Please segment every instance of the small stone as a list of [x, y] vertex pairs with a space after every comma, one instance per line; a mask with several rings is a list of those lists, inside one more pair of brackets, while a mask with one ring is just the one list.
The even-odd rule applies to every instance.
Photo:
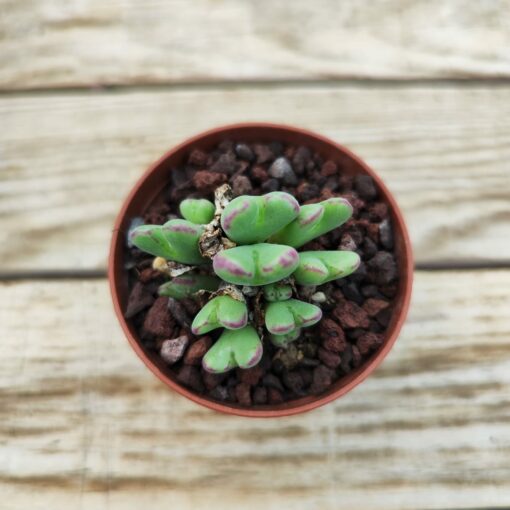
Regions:
[[161, 346], [160, 351], [160, 355], [165, 362], [170, 365], [174, 364], [181, 359], [189, 343], [189, 339], [187, 335], [183, 335], [173, 339], [164, 340]]
[[390, 322], [392, 314], [392, 312], [391, 308], [386, 308], [378, 314], [375, 317], [378, 322], [383, 328], [387, 328]]
[[266, 181], [269, 177], [267, 171], [261, 166], [254, 166], [251, 171], [251, 175], [253, 179], [262, 182]]
[[383, 202], [376, 202], [369, 206], [368, 211], [370, 221], [379, 222], [388, 217], [388, 206]]
[[292, 371], [288, 372], [285, 372], [282, 377], [283, 383], [289, 390], [298, 395], [302, 393], [304, 386], [303, 380], [299, 371]]
[[298, 175], [303, 175], [306, 167], [309, 162], [310, 162], [311, 158], [311, 154], [310, 150], [306, 147], [300, 146], [296, 151], [292, 159], [292, 162], [294, 170]]
[[346, 299], [353, 301], [360, 306], [364, 303], [364, 299], [360, 292], [358, 285], [354, 281], [350, 281], [345, 283], [342, 287], [342, 292]]
[[262, 183], [261, 187], [263, 191], [267, 193], [275, 191], [278, 191], [280, 188], [280, 184], [278, 180], [274, 178], [271, 178]]
[[253, 146], [253, 151], [255, 154], [257, 163], [260, 164], [268, 163], [274, 159], [274, 155], [270, 148], [265, 144], [257, 144]]
[[200, 338], [191, 345], [187, 351], [184, 357], [184, 364], [189, 365], [200, 365], [203, 357], [212, 345], [212, 340], [209, 336], [205, 336]]
[[374, 182], [372, 178], [368, 175], [357, 175], [354, 179], [354, 188], [361, 198], [365, 200], [370, 200], [374, 199], [377, 195], [377, 190]]
[[236, 175], [232, 180], [232, 190], [234, 197], [252, 193], [253, 188], [251, 182], [247, 176], [241, 175]]
[[140, 282], [145, 284], [155, 280], [162, 279], [163, 277], [162, 273], [156, 270], [155, 270], [151, 267], [147, 267], [141, 271], [138, 277], [138, 278]]
[[389, 219], [385, 219], [380, 223], [379, 228], [379, 239], [381, 244], [385, 249], [389, 250], [393, 249], [394, 244], [394, 240], [392, 227]]
[[356, 368], [360, 366], [362, 362], [362, 356], [357, 346], [353, 344], [352, 349], [352, 364], [353, 368]]
[[188, 164], [193, 165], [198, 167], [202, 167], [206, 166], [208, 158], [208, 154], [203, 151], [199, 149], [194, 149], [190, 154], [188, 160]]
[[235, 173], [238, 167], [238, 163], [235, 156], [234, 152], [228, 152], [221, 155], [215, 163], [211, 166], [210, 171], [215, 172], [231, 175]]
[[182, 384], [200, 393], [204, 391], [204, 387], [199, 369], [194, 366], [188, 365], [183, 365], [180, 369], [177, 374], [177, 380]]
[[324, 348], [336, 353], [342, 353], [345, 349], [347, 344], [344, 331], [335, 321], [329, 318], [324, 318], [320, 323], [320, 333], [322, 340], [322, 345]]
[[351, 234], [347, 233], [346, 233], [342, 235], [340, 243], [338, 249], [344, 251], [355, 251], [358, 247], [356, 243]]
[[168, 301], [167, 297], [162, 296], [158, 297], [147, 313], [144, 320], [143, 329], [148, 333], [155, 336], [168, 338], [172, 337], [175, 324], [173, 319], [170, 314], [167, 305]]
[[253, 394], [253, 403], [256, 405], [263, 405], [267, 403], [267, 399], [268, 397], [267, 392], [267, 388], [262, 386], [258, 386], [254, 389]]
[[339, 181], [337, 177], [329, 177], [324, 184], [324, 187], [323, 191], [324, 193], [327, 189], [331, 192], [336, 192], [339, 188]]
[[297, 197], [301, 202], [305, 202], [319, 196], [320, 190], [318, 186], [312, 183], [305, 182], [301, 183], [298, 187], [295, 192]]
[[365, 285], [361, 287], [361, 291], [362, 295], [366, 298], [375, 297], [380, 297], [381, 295], [379, 292], [377, 285], [370, 284], [369, 285]]
[[211, 391], [219, 385], [225, 380], [229, 373], [213, 373], [203, 370], [202, 369], [201, 376], [202, 374], [202, 379], [204, 383], [207, 390]]
[[333, 311], [333, 316], [343, 328], [367, 328], [369, 325], [369, 318], [365, 310], [352, 301], [347, 301], [338, 305]]
[[126, 311], [124, 315], [126, 319], [130, 319], [144, 309], [149, 307], [153, 304], [155, 300], [152, 294], [142, 282], [136, 282], [131, 291], [129, 296], [128, 303]]
[[318, 356], [321, 361], [328, 367], [333, 369], [340, 365], [341, 361], [341, 356], [321, 347], [318, 351]]
[[371, 332], [367, 332], [359, 337], [356, 342], [356, 346], [357, 346], [362, 356], [367, 354], [381, 345], [383, 341], [382, 335]]
[[226, 182], [227, 178], [225, 174], [217, 172], [213, 172], [205, 170], [203, 170], [195, 173], [192, 180], [195, 187], [200, 190], [204, 192], [208, 192], [212, 191], [216, 188], [222, 184]]
[[389, 306], [389, 302], [385, 300], [381, 299], [374, 298], [370, 298], [363, 304], [363, 308], [367, 313], [369, 317], [374, 317], [380, 312], [385, 309]]
[[235, 146], [235, 152], [240, 159], [250, 162], [254, 161], [255, 157], [254, 153], [248, 145], [243, 143], [240, 143]]
[[373, 223], [368, 223], [366, 226], [366, 231], [368, 238], [377, 244], [379, 241], [379, 224]]
[[392, 298], [396, 296], [398, 290], [398, 286], [396, 282], [381, 286], [380, 289], [381, 292], [385, 297]]
[[216, 400], [223, 401], [229, 400], [229, 391], [227, 387], [218, 385], [209, 392], [209, 396], [214, 399]]
[[338, 169], [336, 163], [331, 160], [328, 160], [322, 165], [321, 170], [321, 175], [325, 177], [329, 177], [334, 175], [336, 174]]
[[[351, 365], [353, 360], [353, 346], [349, 343], [348, 343], [345, 350], [342, 354], [341, 359], [341, 363], [340, 367], [343, 373], [346, 374], [350, 373], [352, 369]], [[359, 355], [359, 350], [358, 353]]]
[[333, 381], [334, 371], [324, 365], [320, 365], [314, 369], [313, 374], [313, 378], [312, 383], [310, 387], [310, 392], [314, 394], [318, 394], [323, 392], [330, 387]]
[[242, 405], [248, 407], [251, 405], [250, 385], [246, 383], [240, 382], [235, 388], [235, 392], [236, 400]]
[[311, 297], [311, 301], [315, 302], [316, 303], [325, 303], [327, 300], [327, 298], [324, 292], [315, 292]]
[[377, 253], [378, 249], [377, 245], [373, 240], [368, 237], [366, 237], [363, 242], [362, 248], [362, 252], [363, 256], [366, 260], [371, 258]]
[[397, 275], [397, 266], [394, 258], [392, 254], [384, 251], [379, 251], [367, 264], [371, 279], [378, 285], [384, 285], [389, 283], [396, 279]]
[[268, 402], [269, 404], [274, 405], [280, 404], [284, 402], [283, 393], [278, 390], [274, 388], [268, 388], [267, 393]]
[[185, 185], [189, 183], [188, 176], [186, 175], [186, 171], [182, 168], [174, 168], [170, 173], [170, 180], [173, 188], [181, 188], [185, 186]]
[[293, 186], [297, 185], [297, 178], [295, 174], [289, 161], [284, 157], [278, 157], [273, 163], [270, 167], [268, 171], [269, 175], [274, 178], [281, 180], [285, 185], [289, 186]]
[[190, 317], [189, 317], [185, 308], [179, 301], [173, 298], [168, 298], [168, 308], [172, 316], [179, 325], [184, 327], [189, 328], [191, 321]]
[[304, 387], [307, 387], [311, 385], [313, 380], [313, 372], [310, 368], [306, 368], [302, 367], [299, 370], [303, 383]]
[[251, 386], [256, 386], [259, 382], [264, 372], [263, 368], [259, 364], [249, 369], [238, 369], [238, 376], [240, 381], [247, 384]]
[[282, 155], [284, 151], [284, 147], [282, 143], [277, 141], [273, 141], [268, 144], [268, 146], [272, 153], [274, 158], [278, 157]]
[[265, 386], [269, 388], [274, 388], [281, 391], [284, 391], [284, 389], [281, 382], [279, 378], [273, 374], [269, 373], [268, 373], [263, 377], [262, 384]]

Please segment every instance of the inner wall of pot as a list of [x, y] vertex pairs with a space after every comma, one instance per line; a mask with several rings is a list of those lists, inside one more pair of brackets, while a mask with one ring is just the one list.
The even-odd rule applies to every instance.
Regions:
[[[170, 171], [183, 165], [190, 151], [195, 148], [209, 151], [222, 141], [228, 139], [250, 143], [279, 141], [286, 144], [303, 145], [317, 152], [326, 159], [330, 159], [339, 164], [347, 175], [368, 174], [375, 180], [379, 191], [390, 207], [395, 237], [395, 255], [397, 259], [399, 274], [398, 290], [391, 320], [386, 331], [390, 333], [384, 343], [365, 363], [335, 383], [323, 394], [316, 396], [309, 396], [284, 403], [278, 406], [261, 406], [256, 409], [287, 409], [299, 406], [331, 394], [348, 385], [359, 376], [374, 359], [390, 349], [399, 332], [395, 329], [399, 314], [404, 304], [403, 300], [408, 281], [408, 271], [404, 270], [410, 265], [404, 244], [405, 228], [400, 217], [396, 215], [397, 206], [393, 198], [378, 176], [355, 156], [347, 152], [339, 152], [339, 148], [320, 138], [296, 131], [290, 132], [283, 128], [250, 126], [230, 128], [195, 137], [166, 154], [144, 174], [130, 194], [122, 211], [123, 219], [115, 247], [114, 260], [114, 268], [120, 305], [124, 312], [127, 302], [129, 289], [125, 269], [127, 251], [126, 246], [126, 237], [131, 219], [144, 214], [151, 206], [164, 201], [170, 180]], [[159, 370], [178, 385], [174, 375], [157, 354], [148, 350], [138, 341], [136, 331], [130, 323], [126, 323], [129, 332], [138, 342], [138, 346]], [[221, 404], [204, 396], [200, 398], [228, 407], [245, 409], [234, 404]]]

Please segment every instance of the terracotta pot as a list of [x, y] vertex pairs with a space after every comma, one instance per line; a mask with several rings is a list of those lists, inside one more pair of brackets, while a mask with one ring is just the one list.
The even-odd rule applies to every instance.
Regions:
[[[190, 138], [168, 152], [144, 173], [125, 200], [115, 223], [110, 251], [108, 274], [115, 312], [126, 336], [133, 349], [152, 372], [168, 386], [182, 395], [206, 407], [229, 414], [251, 417], [276, 417], [302, 413], [323, 405], [344, 395], [364, 380], [383, 360], [394, 344], [406, 317], [411, 295], [413, 272], [412, 250], [406, 227], [398, 205], [382, 181], [362, 160], [342, 146], [324, 137], [302, 129], [281, 125], [258, 123], [244, 123], [217, 128]], [[363, 173], [371, 176], [375, 181], [385, 201], [390, 205], [395, 237], [395, 249], [399, 270], [399, 287], [393, 316], [387, 330], [384, 344], [366, 363], [332, 385], [327, 392], [318, 396], [309, 396], [278, 405], [250, 408], [243, 408], [234, 404], [220, 403], [197, 394], [181, 385], [155, 352], [148, 352], [141, 343], [134, 328], [123, 316], [128, 297], [128, 284], [124, 267], [126, 233], [131, 219], [142, 214], [168, 183], [169, 171], [183, 164], [191, 149], [198, 148], [206, 151], [225, 139], [231, 139], [249, 142], [263, 142], [278, 141], [295, 145], [304, 145], [321, 154], [324, 158], [340, 161], [345, 172], [353, 174]]]

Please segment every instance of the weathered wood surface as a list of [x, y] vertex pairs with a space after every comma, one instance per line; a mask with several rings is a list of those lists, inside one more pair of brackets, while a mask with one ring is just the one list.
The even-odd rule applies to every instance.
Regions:
[[510, 77], [510, 5], [508, 0], [477, 2], [466, 0], [418, 2], [414, 0], [343, 1], [275, 0], [164, 0], [139, 1], [135, 0], [68, 0], [64, 2], [49, 0], [3, 0], [1, 4], [0, 29], [0, 88], [10, 89], [109, 84], [136, 84], [223, 80], [263, 80], [335, 78]]
[[0, 236], [1, 271], [64, 269], [104, 269], [113, 220], [123, 198], [144, 169], [166, 150], [189, 135], [219, 124], [248, 119], [278, 121], [309, 127], [349, 146], [363, 157], [377, 170], [397, 196], [408, 222], [418, 262], [490, 260], [510, 260], [510, 120], [510, 87], [418, 87], [414, 88], [333, 86], [295, 87], [253, 87], [211, 90], [182, 90], [154, 92], [71, 94], [52, 96], [25, 96], [0, 99], [0, 112], [3, 128], [0, 134], [0, 214], [2, 225]]
[[498, 271], [418, 273], [410, 319], [393, 351], [373, 376], [343, 399], [305, 415], [276, 420], [253, 420], [216, 414], [173, 394], [144, 368], [129, 347], [114, 319], [105, 281], [13, 282], [0, 285], [0, 335], [3, 344], [0, 359], [0, 491], [3, 509], [138, 509], [146, 505], [184, 509], [240, 509], [315, 508], [388, 509], [501, 507], [510, 505], [510, 318], [508, 314], [509, 270]]

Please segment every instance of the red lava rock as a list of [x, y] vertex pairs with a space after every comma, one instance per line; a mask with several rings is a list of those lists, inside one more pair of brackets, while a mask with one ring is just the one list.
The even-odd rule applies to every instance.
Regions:
[[355, 251], [358, 247], [352, 236], [348, 233], [346, 233], [342, 235], [339, 247], [337, 248], [340, 250], [351, 251]]
[[356, 368], [360, 366], [362, 362], [362, 356], [357, 346], [353, 344], [352, 349], [352, 362], [353, 368]]
[[274, 388], [268, 388], [267, 393], [268, 404], [274, 405], [279, 404], [284, 402], [284, 398], [282, 393], [278, 390]]
[[326, 317], [321, 320], [319, 328], [320, 328], [320, 333], [322, 340], [322, 346], [329, 351], [336, 353], [340, 353], [344, 351], [347, 344], [344, 332], [340, 326], [333, 320]]
[[397, 268], [394, 256], [390, 252], [380, 251], [373, 258], [369, 260], [367, 264], [369, 272], [374, 282], [379, 285], [387, 285], [397, 278]]
[[374, 222], [379, 222], [388, 217], [389, 212], [387, 204], [383, 202], [376, 202], [371, 205], [368, 208], [369, 219]]
[[288, 372], [285, 372], [282, 377], [283, 382], [286, 387], [290, 390], [296, 394], [301, 394], [304, 387], [304, 383], [301, 375], [299, 371], [292, 371]]
[[368, 332], [358, 338], [356, 342], [356, 346], [357, 346], [361, 355], [364, 355], [375, 349], [381, 345], [383, 341], [382, 335], [370, 332]]
[[140, 282], [136, 282], [131, 291], [129, 296], [127, 308], [124, 316], [127, 319], [131, 318], [146, 308], [150, 307], [154, 302], [155, 300], [152, 294], [145, 285]]
[[299, 146], [292, 157], [292, 162], [294, 171], [299, 175], [303, 175], [307, 166], [311, 161], [312, 154], [309, 148], [303, 146]]
[[212, 345], [212, 339], [207, 336], [203, 336], [193, 343], [189, 348], [186, 353], [184, 357], [184, 364], [189, 365], [200, 365], [203, 357]]
[[370, 239], [375, 243], [379, 243], [379, 224], [373, 223], [369, 223], [366, 228], [366, 231], [369, 238]]
[[246, 383], [242, 382], [235, 387], [235, 392], [236, 400], [242, 405], [247, 407], [251, 405], [250, 385]]
[[199, 167], [203, 167], [207, 164], [208, 158], [208, 154], [203, 151], [199, 149], [195, 149], [191, 151], [191, 152], [188, 159], [188, 164], [193, 165]]
[[217, 187], [226, 182], [227, 178], [225, 174], [216, 172], [211, 172], [206, 170], [202, 170], [195, 173], [193, 177], [193, 183], [196, 188], [202, 191], [213, 191]]
[[262, 182], [266, 181], [269, 177], [267, 172], [264, 168], [264, 167], [256, 165], [252, 168], [251, 173], [252, 178], [260, 182]]
[[363, 305], [363, 308], [367, 313], [369, 317], [374, 317], [380, 312], [385, 309], [389, 306], [389, 302], [385, 300], [373, 298], [368, 298]]
[[337, 354], [336, 354], [329, 350], [325, 349], [321, 347], [318, 351], [318, 356], [321, 361], [329, 368], [335, 368], [340, 365], [341, 361], [341, 357]]
[[325, 177], [327, 177], [332, 176], [336, 174], [338, 169], [336, 163], [330, 160], [328, 160], [322, 165], [321, 170], [321, 175]]
[[140, 272], [140, 273], [138, 277], [139, 282], [140, 282], [145, 284], [158, 279], [162, 279], [163, 276], [162, 273], [149, 267], [144, 269]]
[[144, 320], [143, 327], [146, 332], [152, 335], [162, 337], [171, 337], [172, 335], [175, 324], [170, 314], [167, 306], [168, 302], [168, 298], [163, 296], [158, 297], [147, 313]]
[[229, 373], [219, 373], [219, 374], [208, 372], [202, 369], [201, 375], [206, 388], [210, 391], [212, 390], [222, 383], [227, 377]]
[[159, 204], [149, 209], [149, 211], [143, 215], [145, 224], [162, 224], [166, 222], [171, 211], [169, 205], [164, 203], [165, 204]]
[[368, 328], [369, 324], [369, 318], [365, 310], [352, 301], [347, 301], [339, 305], [333, 310], [333, 316], [343, 328]]
[[334, 371], [324, 365], [320, 365], [314, 369], [313, 374], [313, 379], [310, 388], [311, 393], [318, 394], [324, 392], [332, 384], [334, 375]]
[[264, 372], [263, 368], [259, 364], [249, 369], [241, 369], [237, 370], [240, 381], [245, 383], [251, 386], [254, 386], [258, 384]]
[[250, 194], [253, 189], [251, 182], [246, 176], [242, 175], [236, 175], [232, 180], [232, 190], [235, 197], [240, 196], [246, 194]]
[[171, 365], [175, 363], [182, 358], [187, 347], [189, 342], [189, 339], [187, 335], [183, 335], [173, 339], [168, 339], [163, 341], [160, 350], [160, 354], [162, 358], [166, 363]]
[[199, 369], [193, 366], [189, 365], [183, 365], [179, 370], [177, 374], [177, 380], [182, 384], [200, 393], [204, 391], [204, 388], [201, 375]]
[[268, 394], [267, 393], [267, 389], [262, 386], [258, 386], [254, 389], [253, 394], [253, 403], [256, 405], [263, 405], [267, 403]]
[[361, 198], [366, 200], [370, 200], [374, 199], [377, 195], [377, 190], [374, 182], [372, 178], [368, 175], [357, 175], [354, 179], [354, 188]]
[[257, 163], [262, 164], [270, 162], [274, 159], [274, 155], [271, 149], [265, 144], [257, 144], [253, 146], [253, 151], [255, 154]]

